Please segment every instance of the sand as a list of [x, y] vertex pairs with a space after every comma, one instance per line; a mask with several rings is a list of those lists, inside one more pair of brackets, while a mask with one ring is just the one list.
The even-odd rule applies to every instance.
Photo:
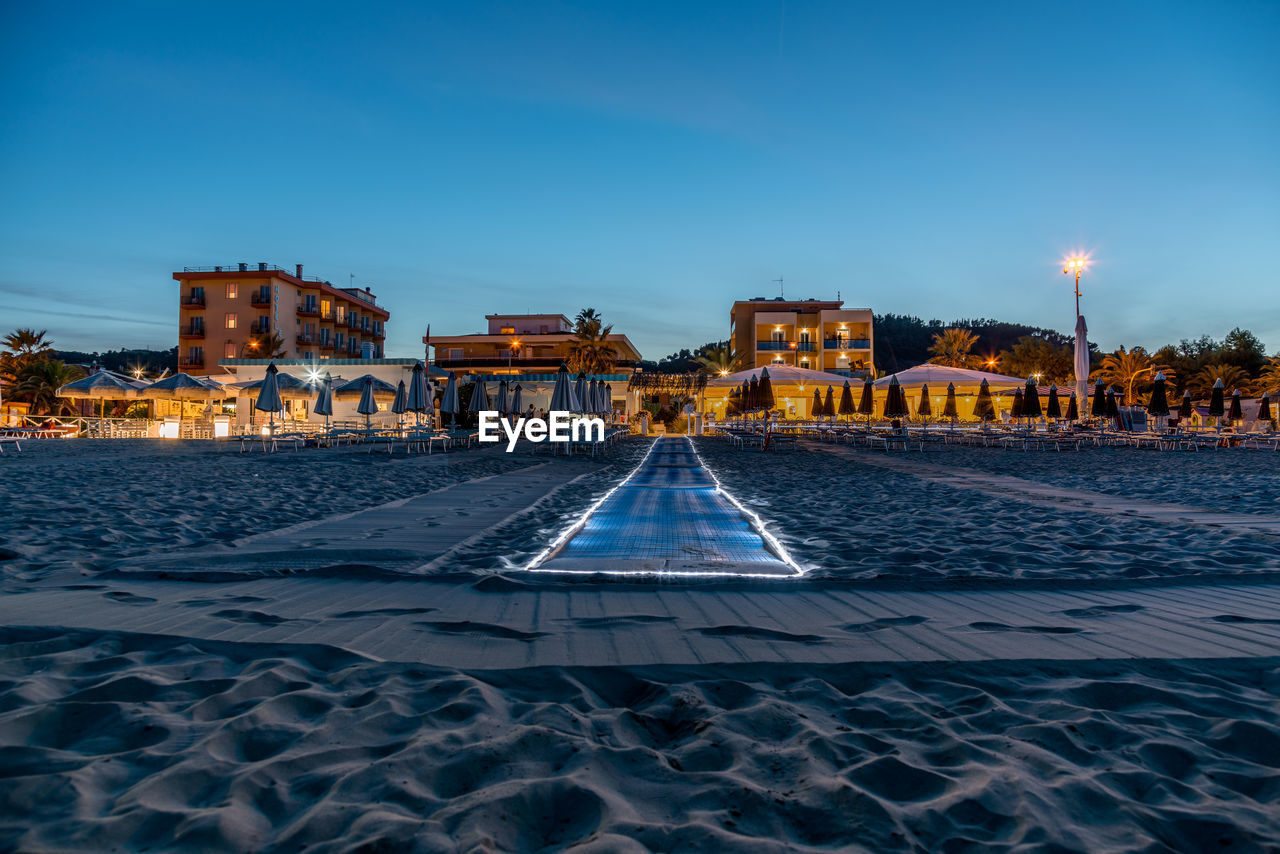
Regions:
[[[808, 572], [800, 581], [616, 582], [537, 577], [518, 568], [633, 466], [648, 444], [635, 439], [595, 462], [481, 450], [430, 459], [336, 449], [258, 457], [194, 443], [34, 441], [0, 462], [0, 850], [788, 851], [851, 850], [1280, 851], [1280, 590], [1274, 537], [1018, 502], [815, 448], [767, 455], [700, 439], [697, 449], [725, 486], [756, 511]], [[460, 484], [491, 484], [544, 463], [557, 488], [473, 538], [420, 581], [389, 565], [385, 577], [355, 571], [265, 577], [242, 537], [384, 506]], [[946, 449], [914, 460], [1267, 518], [1278, 480], [1266, 452], [1027, 455], [995, 449]], [[168, 560], [176, 567], [214, 551], [243, 556], [220, 583], [122, 575], [119, 567]], [[1169, 494], [1167, 483], [1238, 483], [1220, 502], [1214, 489]]]

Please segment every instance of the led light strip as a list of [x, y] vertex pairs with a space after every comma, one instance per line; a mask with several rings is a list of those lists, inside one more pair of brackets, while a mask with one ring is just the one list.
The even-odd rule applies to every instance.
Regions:
[[[529, 571], [552, 571], [564, 574], [592, 575], [607, 574], [635, 576], [649, 573], [612, 570], [538, 570], [538, 565], [552, 557], [568, 540], [582, 529], [595, 511], [620, 488], [626, 485], [643, 466], [660, 440], [655, 440], [637, 466], [622, 480], [603, 495], [570, 524], [545, 548], [523, 568]], [[715, 485], [716, 492], [726, 498], [748, 521], [752, 528], [781, 561], [798, 575], [804, 575], [805, 571], [789, 554], [785, 548], [767, 528], [763, 520], [755, 513], [746, 507], [724, 488], [715, 474], [704, 462], [691, 438], [685, 437], [686, 441], [703, 469], [709, 474]], [[689, 576], [698, 577], [719, 576], [764, 578], [779, 577], [756, 573], [742, 573], [710, 570], [706, 571], [657, 571], [650, 574], [668, 576]]]
[[615, 492], [627, 483], [644, 464], [660, 440], [655, 439], [644, 456], [634, 469], [623, 479], [609, 490], [589, 507], [575, 520], [558, 534], [550, 544], [534, 557], [523, 569], [527, 570], [535, 570], [537, 565], [548, 559], [560, 549], [570, 538], [581, 530], [594, 512]]

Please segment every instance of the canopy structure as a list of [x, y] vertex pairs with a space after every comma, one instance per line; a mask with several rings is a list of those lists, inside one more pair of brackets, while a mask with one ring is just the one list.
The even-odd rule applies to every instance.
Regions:
[[390, 401], [394, 399], [397, 391], [396, 387], [370, 374], [364, 375], [333, 388], [333, 396], [338, 399], [355, 399], [360, 398], [365, 394], [366, 380], [371, 381], [371, 393], [376, 400]]
[[[279, 396], [282, 400], [310, 400], [318, 393], [318, 386], [313, 385], [284, 372], [278, 372], [275, 377]], [[234, 388], [237, 392], [237, 396], [257, 398], [267, 380], [265, 379], [255, 381], [233, 384], [227, 388]]]
[[803, 384], [810, 387], [819, 384], [825, 388], [828, 384], [838, 386], [848, 379], [846, 376], [787, 365], [766, 365], [721, 376], [714, 376], [708, 379], [706, 385], [708, 389], [740, 387], [744, 380], [749, 381], [753, 376], [760, 377], [763, 370], [767, 368], [772, 386], [776, 389], [781, 385], [796, 385]]
[[962, 368], [931, 364], [923, 364], [877, 380], [874, 385], [878, 393], [887, 389], [895, 375], [902, 389], [918, 390], [925, 385], [944, 390], [949, 383], [955, 385], [959, 393], [964, 393], [964, 389], [971, 388], [976, 392], [984, 378], [993, 392], [1003, 389], [1011, 390], [1025, 386], [1026, 378], [1015, 377]]

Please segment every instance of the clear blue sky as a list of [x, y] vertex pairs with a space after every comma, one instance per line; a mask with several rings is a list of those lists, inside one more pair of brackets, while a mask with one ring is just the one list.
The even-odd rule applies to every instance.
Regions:
[[1071, 331], [1075, 309], [1059, 260], [1068, 249], [1089, 249], [1097, 262], [1083, 284], [1092, 337], [1105, 349], [1251, 327], [1272, 352], [1280, 348], [1280, 2], [734, 3], [105, 3], [9, 2], [0, 7], [0, 255], [0, 327], [43, 326], [66, 349], [176, 344], [176, 286], [169, 275], [184, 266], [261, 260], [371, 287], [390, 309], [388, 355], [416, 355], [427, 323], [437, 335], [480, 330], [484, 313], [598, 309], [651, 358], [726, 335], [732, 299], [775, 294], [782, 275], [788, 297], [844, 297], [849, 305], [927, 317], [990, 316]]

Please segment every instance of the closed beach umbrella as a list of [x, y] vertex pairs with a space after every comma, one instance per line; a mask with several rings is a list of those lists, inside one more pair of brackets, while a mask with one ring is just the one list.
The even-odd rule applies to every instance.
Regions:
[[1190, 389], [1184, 391], [1178, 411], [1180, 419], [1190, 418], [1194, 412], [1193, 408]]
[[573, 389], [566, 364], [562, 362], [557, 374], [550, 401], [550, 411], [569, 412], [577, 412], [577, 403], [574, 397]]
[[776, 402], [772, 388], [772, 383], [769, 375], [768, 368], [762, 369], [759, 390], [759, 404], [762, 409], [766, 411], [772, 410], [775, 406]]
[[576, 405], [572, 411], [579, 413], [584, 413], [590, 404], [587, 396], [588, 388], [587, 380], [585, 372], [580, 371], [574, 386], [574, 401]]
[[1229, 421], [1236, 422], [1243, 420], [1243, 416], [1241, 404], [1241, 395], [1239, 389], [1234, 389], [1232, 395], [1228, 417]]
[[1043, 413], [1037, 385], [1032, 378], [1028, 378], [1023, 404], [1023, 416], [1032, 419], [1041, 417]]
[[865, 378], [857, 410], [858, 414], [862, 414], [868, 416], [868, 425], [870, 420], [870, 416], [874, 415], [873, 386], [869, 378]]
[[313, 409], [314, 413], [325, 417], [326, 430], [328, 429], [329, 421], [333, 411], [332, 404], [331, 374], [326, 373], [320, 386]]
[[815, 387], [813, 393], [813, 399], [811, 409], [811, 418], [816, 419], [821, 418], [824, 413], [824, 404], [819, 389]]
[[391, 406], [391, 410], [398, 416], [398, 425], [402, 426], [403, 422], [402, 415], [407, 409], [407, 398], [408, 394], [406, 385], [402, 379], [398, 383], [396, 395]]
[[497, 412], [501, 415], [510, 415], [510, 404], [507, 380], [500, 380], [495, 405]]
[[600, 413], [599, 396], [600, 382], [593, 377], [588, 384], [588, 403], [584, 408], [591, 414], [596, 414]]
[[1271, 410], [1270, 406], [1269, 393], [1265, 391], [1259, 401], [1259, 407], [1257, 417], [1258, 421], [1271, 421]]
[[1014, 391], [1011, 407], [1011, 418], [1016, 419], [1023, 417], [1024, 413], [1024, 401], [1022, 388], [1019, 388]]
[[366, 429], [370, 429], [370, 417], [378, 411], [374, 387], [374, 378], [370, 375], [366, 375], [364, 379], [364, 390], [361, 395], [357, 408], [357, 412], [366, 416]]
[[608, 385], [602, 380], [598, 383], [597, 390], [597, 412], [603, 415], [607, 415], [611, 413], [612, 407], [612, 402]]
[[1225, 415], [1224, 384], [1220, 376], [1214, 384], [1209, 405], [1208, 414], [1213, 417], [1220, 418]]
[[1044, 415], [1049, 419], [1058, 420], [1062, 418], [1062, 414], [1058, 391], [1056, 384], [1051, 383], [1049, 389], [1048, 397]]
[[891, 419], [905, 418], [908, 414], [905, 397], [895, 374], [891, 377], [884, 409], [884, 417]]
[[511, 407], [512, 411], [517, 417], [521, 415], [523, 410], [522, 391], [521, 385], [517, 383], [512, 394]]
[[467, 409], [470, 414], [477, 414], [482, 411], [488, 411], [492, 409], [487, 389], [485, 382], [481, 380], [474, 383], [470, 400]]
[[753, 375], [750, 380], [748, 394], [750, 411], [756, 412], [762, 410], [762, 400], [760, 392], [760, 381], [758, 376]]
[[455, 419], [460, 410], [460, 404], [457, 378], [455, 373], [450, 371], [440, 404], [441, 415], [448, 414], [450, 417], [450, 426], [454, 424]]
[[606, 413], [612, 415], [613, 413], [613, 398], [611, 384], [607, 382], [604, 387], [604, 397], [606, 409], [605, 408]]
[[1166, 379], [1163, 372], [1158, 372], [1154, 379], [1154, 384], [1147, 410], [1152, 417], [1164, 417], [1170, 414], [1167, 398]]
[[1073, 359], [1074, 374], [1076, 382], [1075, 390], [1080, 399], [1088, 398], [1088, 378], [1090, 371], [1090, 356], [1087, 339], [1087, 327], [1084, 317], [1079, 315], [1076, 323]]
[[1091, 407], [1091, 415], [1095, 417], [1104, 417], [1107, 413], [1106, 392], [1105, 383], [1100, 379], [1096, 382]]
[[420, 415], [428, 410], [430, 397], [428, 393], [425, 375], [425, 365], [419, 361], [414, 364], [408, 389], [406, 404], [406, 410], [415, 413], [415, 424], [420, 424]]
[[852, 396], [850, 384], [846, 379], [843, 385], [838, 411], [838, 414], [844, 416], [851, 416], [855, 413], [856, 409]]
[[833, 390], [832, 386], [828, 386], [826, 390], [825, 401], [823, 407], [823, 415], [829, 417], [835, 417], [835, 404]]
[[955, 388], [954, 383], [948, 383], [946, 399], [944, 403], [943, 417], [949, 418], [953, 422], [958, 419], [958, 408]]
[[273, 362], [268, 367], [258, 395], [254, 405], [255, 410], [270, 412], [270, 423], [269, 428], [272, 433], [274, 429], [274, 414], [283, 408], [283, 402], [280, 395], [277, 378], [278, 370]]
[[995, 412], [988, 381], [984, 378], [980, 385], [974, 408], [974, 416], [980, 420], [985, 421], [995, 418]]
[[1105, 415], [1114, 419], [1119, 417], [1119, 411], [1116, 396], [1113, 389], [1108, 388], [1106, 395], [1106, 410]]
[[923, 384], [920, 391], [921, 397], [917, 410], [917, 415], [926, 419], [932, 416], [931, 403], [927, 384]]
[[1069, 399], [1066, 415], [1066, 420], [1073, 421], [1079, 421], [1078, 402], [1076, 392], [1073, 390]]

